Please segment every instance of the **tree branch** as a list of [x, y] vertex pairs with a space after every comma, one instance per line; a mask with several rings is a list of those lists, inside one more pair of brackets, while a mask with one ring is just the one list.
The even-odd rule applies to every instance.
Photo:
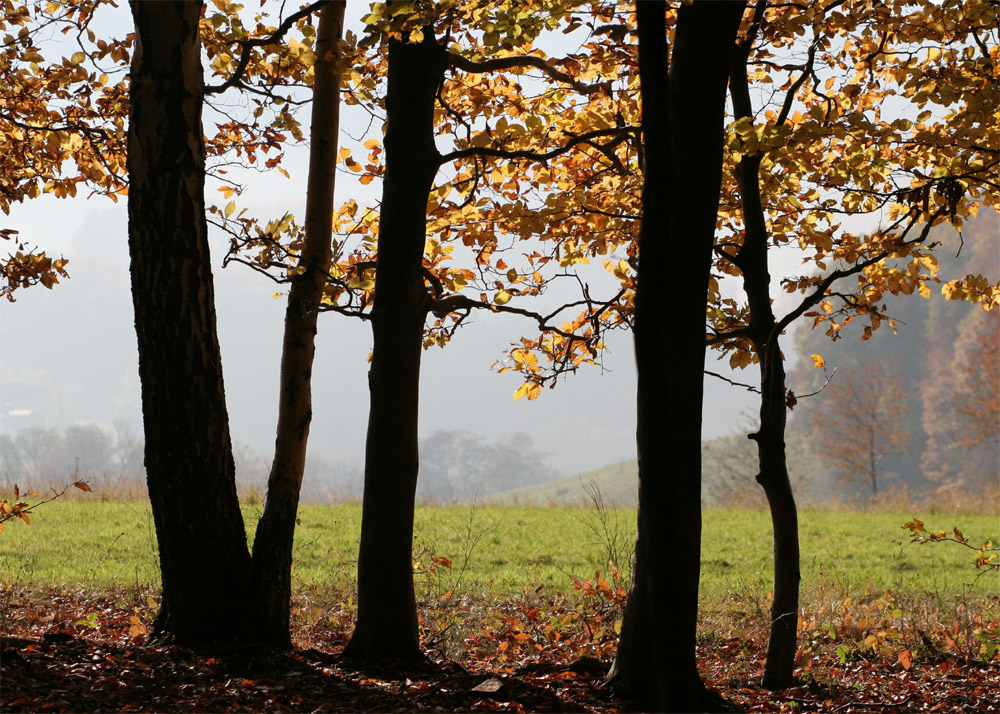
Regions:
[[553, 79], [569, 85], [579, 92], [585, 94], [590, 94], [603, 91], [610, 97], [612, 90], [612, 85], [611, 81], [594, 84], [586, 84], [579, 81], [568, 74], [550, 65], [543, 58], [531, 56], [515, 56], [499, 58], [478, 62], [470, 60], [456, 53], [448, 52], [447, 58], [451, 66], [473, 74], [481, 74], [493, 71], [517, 68], [533, 68], [541, 71]]
[[440, 164], [464, 158], [479, 156], [506, 159], [525, 159], [537, 161], [544, 161], [554, 158], [567, 152], [576, 146], [583, 144], [595, 145], [593, 139], [606, 136], [618, 137], [624, 134], [638, 131], [638, 127], [622, 127], [591, 131], [577, 136], [571, 135], [570, 141], [563, 145], [547, 152], [536, 152], [525, 150], [512, 151], [487, 147], [472, 147], [450, 152], [440, 157]]
[[203, 91], [207, 95], [220, 93], [240, 83], [251, 58], [250, 50], [255, 47], [265, 46], [277, 43], [299, 20], [311, 14], [320, 8], [327, 0], [317, 0], [298, 11], [288, 16], [279, 26], [276, 30], [266, 37], [246, 39], [237, 41], [242, 50], [240, 58], [236, 68], [228, 79], [223, 84], [206, 86]]

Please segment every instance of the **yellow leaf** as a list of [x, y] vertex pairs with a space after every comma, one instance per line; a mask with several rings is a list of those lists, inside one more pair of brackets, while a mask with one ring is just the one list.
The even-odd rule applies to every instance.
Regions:
[[236, 207], [235, 202], [231, 201], [226, 206], [224, 210], [225, 217], [230, 217], [235, 211]]
[[817, 354], [812, 354], [811, 357], [812, 360], [815, 368], [822, 368], [826, 366], [825, 360], [821, 355]]
[[513, 396], [513, 400], [516, 401], [525, 396], [526, 396], [528, 386], [532, 383], [525, 382], [520, 385], [518, 389], [514, 392]]
[[494, 302], [499, 305], [503, 305], [510, 301], [511, 295], [507, 291], [501, 290], [496, 294], [494, 298]]
[[356, 275], [349, 280], [348, 287], [349, 289], [372, 290], [375, 286], [375, 282], [372, 280], [365, 280]]
[[380, 146], [379, 142], [374, 139], [369, 139], [363, 143], [364, 147], [369, 150], [372, 150]]

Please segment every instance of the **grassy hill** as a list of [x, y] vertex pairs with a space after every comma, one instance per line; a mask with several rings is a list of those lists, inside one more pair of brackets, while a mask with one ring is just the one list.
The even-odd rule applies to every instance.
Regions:
[[622, 508], [635, 507], [637, 498], [637, 462], [633, 459], [586, 472], [504, 492], [491, 496], [487, 501], [498, 504], [549, 505], [593, 505], [588, 491], [592, 485], [596, 487], [607, 504]]

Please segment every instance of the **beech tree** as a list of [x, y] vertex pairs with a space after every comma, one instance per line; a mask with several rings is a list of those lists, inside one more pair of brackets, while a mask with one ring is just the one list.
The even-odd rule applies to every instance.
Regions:
[[[291, 549], [311, 409], [309, 389], [316, 315], [330, 255], [329, 238], [338, 106], [337, 42], [343, 21], [343, 3], [330, 3], [321, 14], [314, 71], [317, 100], [313, 106], [313, 144], [303, 247], [289, 298], [282, 365], [282, 393], [276, 450], [267, 499], [251, 559], [235, 488], [235, 476], [215, 322], [204, 196], [205, 152], [200, 119], [204, 94], [199, 37], [200, 5], [192, 3], [134, 4], [138, 51], [133, 60], [129, 153], [130, 248], [145, 428], [147, 481], [157, 530], [164, 595], [154, 634], [191, 646], [230, 645], [260, 642], [288, 648]], [[317, 8], [317, 4], [296, 12], [263, 38], [238, 41], [246, 54], [220, 89], [242, 81], [254, 47], [274, 45], [293, 24]]]
[[[388, 36], [384, 175], [373, 282], [367, 288], [375, 293], [370, 316], [374, 340], [369, 377], [370, 401], [359, 569], [358, 622], [344, 656], [361, 661], [389, 659], [421, 661], [412, 565], [413, 512], [419, 460], [417, 439], [420, 356], [425, 344], [425, 319], [431, 311], [441, 318], [456, 310], [478, 308], [502, 309], [506, 302], [502, 297], [493, 306], [458, 295], [445, 295], [443, 285], [456, 283], [453, 272], [438, 277], [425, 259], [425, 251], [441, 244], [427, 239], [428, 203], [439, 168], [445, 163], [479, 157], [537, 160], [543, 153], [469, 145], [441, 155], [434, 144], [435, 112], [445, 71], [449, 67], [478, 74], [520, 66], [535, 67], [568, 84], [581, 85], [534, 58], [513, 56], [495, 62], [470, 60], [444, 49], [435, 37], [436, 8], [372, 17], [373, 23], [385, 22]], [[337, 297], [364, 286], [364, 281], [340, 282]], [[346, 270], [358, 270], [361, 262], [354, 258]], [[565, 152], [575, 144], [569, 141], [554, 151]], [[362, 295], [362, 307], [371, 299]], [[542, 323], [542, 316], [527, 313]]]
[[[706, 693], [695, 660], [701, 525], [701, 422], [691, 412], [700, 410], [705, 353], [704, 316], [722, 172], [726, 88], [731, 58], [745, 3], [696, 3], [678, 8], [672, 52], [668, 56], [665, 2], [640, 2], [636, 4], [645, 164], [635, 307], [638, 418], [639, 510], [635, 561], [619, 646], [610, 679], [626, 679], [646, 704], [665, 711], [703, 711]], [[683, 266], [666, 290], [659, 271], [668, 263]]]
[[[884, 295], [917, 293], [930, 296], [928, 283], [939, 282], [930, 228], [946, 220], [958, 227], [982, 205], [998, 205], [995, 184], [989, 177], [997, 158], [987, 139], [971, 139], [970, 126], [992, 123], [982, 101], [996, 92], [984, 73], [992, 52], [982, 36], [995, 30], [994, 17], [984, 5], [939, 9], [943, 20], [928, 32], [924, 26], [939, 10], [931, 5], [897, 6], [887, 16], [885, 8], [836, 1], [808, 9], [757, 2], [752, 22], [734, 62], [731, 83], [734, 119], [727, 146], [727, 185], [716, 257], [718, 274], [742, 277], [746, 303], [722, 297], [718, 279], [713, 280], [709, 314], [710, 342], [729, 355], [731, 367], [760, 364], [760, 428], [750, 435], [759, 448], [759, 481], [771, 506], [775, 554], [772, 624], [764, 677], [766, 687], [791, 685], [796, 647], [799, 560], [796, 506], [785, 463], [786, 410], [794, 407], [798, 397], [786, 386], [779, 336], [800, 316], [811, 316], [833, 339], [857, 317], [866, 318], [863, 340], [885, 323], [895, 330], [895, 323], [884, 311]], [[803, 261], [817, 272], [782, 278], [785, 291], [802, 297], [780, 318], [774, 312], [768, 250], [795, 241], [805, 253]], [[997, 294], [981, 276], [967, 276], [944, 285], [946, 296], [963, 297], [963, 285], [975, 285], [967, 295], [990, 309]], [[843, 230], [839, 219], [885, 210], [889, 220], [867, 236]], [[881, 118], [881, 102], [895, 94], [913, 101], [912, 117]], [[803, 61], [780, 61], [784, 47], [792, 46], [809, 28], [812, 32]], [[765, 107], [754, 107], [751, 97], [754, 86], [781, 83]], [[931, 100], [951, 107], [948, 114], [938, 121], [923, 106]], [[962, 90], [937, 92], [940, 77], [953, 75]], [[838, 443], [845, 453], [860, 439], [841, 433]], [[869, 458], [867, 473], [875, 490], [878, 471]], [[897, 446], [871, 444], [868, 455]], [[816, 440], [821, 442], [834, 431], [823, 429]]]
[[338, 43], [342, 33], [346, 0], [334, 0], [321, 7], [316, 35], [309, 166], [304, 234], [296, 268], [289, 271], [291, 284], [287, 299], [280, 377], [277, 433], [265, 504], [256, 532], [253, 547], [253, 568], [264, 639], [290, 648], [289, 611], [293, 538], [304, 471], [312, 411], [311, 377], [313, 368], [317, 322], [332, 257], [331, 238], [336, 160], [338, 144], [341, 73]]
[[841, 370], [824, 392], [823, 410], [810, 412], [810, 420], [814, 430], [814, 447], [847, 486], [869, 491], [868, 497], [873, 501], [879, 497], [879, 488], [884, 476], [883, 460], [885, 456], [902, 454], [910, 445], [909, 433], [899, 419], [905, 415], [905, 381], [881, 362]]
[[235, 486], [235, 475], [218, 340], [204, 201], [205, 151], [201, 124], [203, 89], [198, 28], [201, 3], [133, 3], [136, 39], [131, 76], [128, 153], [129, 191], [128, 200], [132, 290], [138, 342], [148, 488], [158, 542], [163, 596], [155, 630], [187, 645], [232, 644], [254, 640], [251, 561]]

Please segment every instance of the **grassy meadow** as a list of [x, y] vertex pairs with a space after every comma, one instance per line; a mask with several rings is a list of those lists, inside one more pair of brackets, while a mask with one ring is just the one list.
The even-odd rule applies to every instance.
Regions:
[[[490, 590], [496, 596], [539, 589], [571, 591], [574, 579], [592, 578], [597, 569], [607, 574], [609, 558], [628, 571], [636, 512], [626, 509], [601, 512], [595, 509], [512, 506], [449, 507], [419, 506], [416, 512], [414, 547], [418, 594]], [[975, 579], [973, 552], [954, 543], [911, 544], [902, 524], [914, 516], [926, 521], [928, 529], [959, 527], [972, 541], [1000, 540], [1000, 518], [980, 515], [922, 517], [921, 513], [806, 511], [800, 514], [803, 593], [835, 591], [844, 594], [889, 590], [916, 595], [947, 596], [965, 594]], [[158, 584], [155, 535], [148, 503], [78, 500], [47, 503], [31, 516], [31, 526], [13, 520], [0, 537], [0, 579], [4, 584], [95, 589], [129, 587], [156, 588]], [[707, 510], [704, 515], [702, 590], [706, 602], [721, 602], [735, 595], [764, 599], [770, 587], [771, 525], [766, 511]], [[294, 551], [293, 578], [297, 588], [351, 589], [355, 578], [361, 508], [359, 504], [303, 506]], [[251, 539], [261, 506], [245, 505], [244, 514]], [[977, 583], [979, 592], [996, 592], [995, 578], [987, 576]]]

